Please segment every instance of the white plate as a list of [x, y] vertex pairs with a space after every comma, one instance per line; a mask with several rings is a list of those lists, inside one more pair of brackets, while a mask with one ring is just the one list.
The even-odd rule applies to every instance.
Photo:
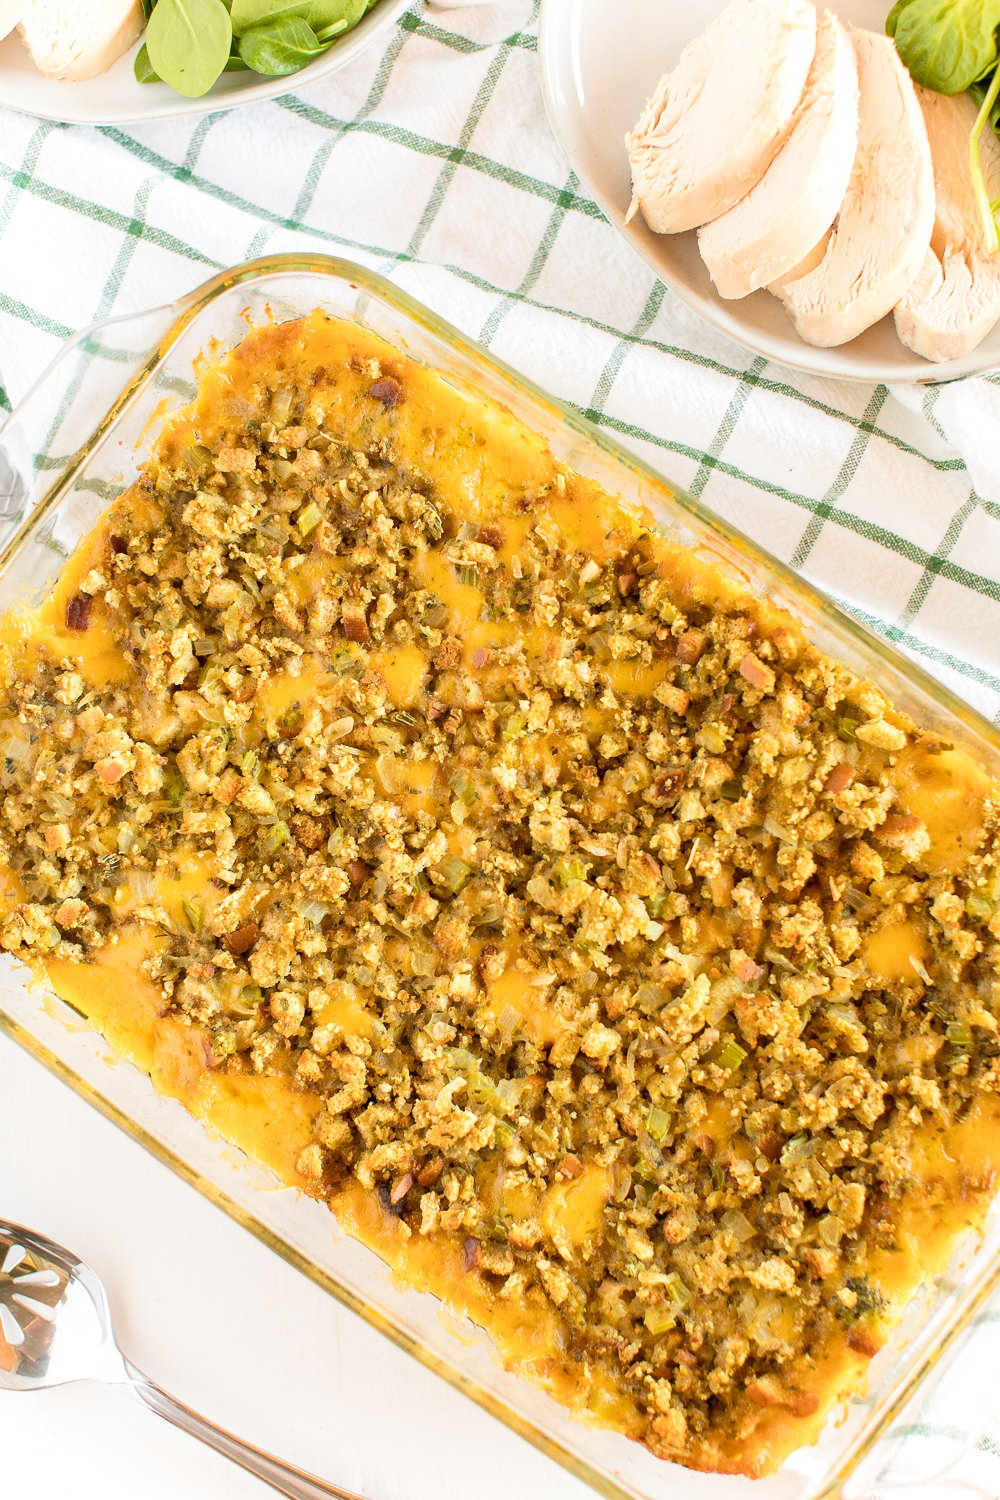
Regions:
[[[700, 32], [724, 9], [724, 0], [543, 0], [539, 47], [543, 89], [550, 122], [580, 180], [614, 225], [671, 290], [716, 328], [752, 350], [792, 368], [827, 377], [886, 382], [925, 382], [951, 379], [1000, 366], [1000, 327], [964, 359], [930, 365], [899, 343], [890, 317], [852, 342], [837, 349], [817, 349], [800, 340], [780, 303], [764, 290], [737, 302], [718, 297], [698, 252], [696, 234], [656, 235], [638, 214], [629, 226], [624, 221], [632, 192], [624, 140], [663, 73], [674, 66], [685, 43]], [[890, 0], [826, 0], [844, 21], [882, 31]]]
[[37, 71], [16, 32], [0, 43], [0, 104], [41, 118], [73, 124], [117, 124], [212, 112], [297, 91], [301, 87], [348, 65], [367, 47], [389, 32], [413, 0], [381, 0], [344, 38], [299, 72], [285, 77], [263, 77], [252, 72], [225, 73], [205, 97], [188, 99], [161, 83], [139, 84], [134, 77], [133, 63], [139, 42], [106, 72], [86, 81], [68, 82], [46, 78]]

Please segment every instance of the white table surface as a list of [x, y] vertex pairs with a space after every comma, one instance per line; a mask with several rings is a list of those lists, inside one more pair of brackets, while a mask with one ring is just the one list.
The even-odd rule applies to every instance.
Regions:
[[[585, 1500], [590, 1491], [407, 1356], [242, 1230], [4, 1037], [0, 1037], [0, 1216], [40, 1230], [88, 1259], [106, 1281], [121, 1343], [133, 1361], [185, 1402], [291, 1461], [372, 1500], [507, 1500]], [[32, 1395], [0, 1394], [0, 1496], [12, 1500], [260, 1500], [275, 1492], [150, 1414], [122, 1392], [86, 1384]]]

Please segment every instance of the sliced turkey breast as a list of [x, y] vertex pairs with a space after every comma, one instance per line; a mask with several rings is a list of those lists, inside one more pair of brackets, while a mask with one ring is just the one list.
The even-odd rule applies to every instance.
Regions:
[[19, 22], [28, 4], [28, 0], [0, 0], [0, 39], [6, 37], [15, 27]]
[[926, 129], [913, 84], [890, 38], [860, 30], [850, 36], [857, 55], [860, 91], [858, 148], [847, 192], [837, 221], [820, 264], [800, 279], [784, 282], [778, 291], [802, 339], [826, 348], [850, 341], [890, 312], [916, 278], [929, 245], [934, 217], [933, 171]]
[[[967, 354], [985, 338], [1000, 317], [1000, 258], [985, 253], [983, 232], [969, 164], [969, 140], [977, 115], [977, 105], [969, 94], [947, 96], [917, 88], [932, 154], [936, 197], [935, 224], [930, 246], [918, 276], [894, 310], [898, 337], [917, 354], [934, 361], [953, 359]], [[1000, 196], [1000, 140], [987, 128], [980, 141], [981, 163], [991, 202]]]
[[730, 209], [759, 181], [786, 138], [803, 92], [815, 52], [817, 21], [815, 7], [807, 0], [732, 0], [714, 22], [685, 48], [675, 69], [662, 80], [627, 141], [633, 182], [633, 199], [629, 217], [640, 207], [649, 226], [656, 232], [678, 232], [696, 228]]
[[144, 22], [141, 0], [29, 0], [20, 21], [22, 37], [37, 68], [46, 76], [67, 80], [82, 80], [106, 71], [131, 45], [141, 33]]
[[820, 20], [814, 61], [788, 137], [757, 185], [731, 210], [699, 229], [699, 249], [719, 293], [724, 299], [741, 298], [794, 272], [831, 227], [841, 207], [852, 170], [858, 142], [858, 70], [853, 47], [845, 29], [833, 14], [825, 11]]

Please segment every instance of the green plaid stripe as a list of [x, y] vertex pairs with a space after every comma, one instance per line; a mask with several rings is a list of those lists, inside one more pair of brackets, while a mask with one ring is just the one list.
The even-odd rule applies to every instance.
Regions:
[[[1000, 490], [966, 469], [972, 460], [952, 395], [931, 389], [914, 395], [800, 378], [745, 353], [700, 324], [630, 255], [566, 165], [546, 126], [537, 83], [537, 0], [503, 0], [482, 11], [423, 12], [416, 0], [382, 48], [325, 81], [240, 112], [139, 126], [80, 130], [0, 113], [0, 409], [7, 412], [72, 331], [97, 318], [162, 302], [189, 289], [216, 268], [280, 248], [326, 249], [378, 268], [588, 417], [814, 580], [846, 608], [1000, 722]], [[962, 1426], [930, 1412], [904, 1429], [905, 1444], [955, 1445]], [[997, 1490], [998, 1440], [987, 1436], [974, 1453]], [[62, 429], [58, 410], [38, 463], [58, 464]], [[1000, 400], [1000, 374], [978, 385]]]

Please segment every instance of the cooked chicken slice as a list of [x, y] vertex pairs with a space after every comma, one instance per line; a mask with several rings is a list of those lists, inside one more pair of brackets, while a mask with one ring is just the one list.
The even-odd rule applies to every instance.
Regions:
[[858, 148], [847, 192], [837, 221], [820, 264], [799, 279], [784, 282], [778, 290], [802, 339], [826, 348], [850, 341], [891, 311], [915, 279], [930, 241], [934, 214], [933, 172], [926, 128], [913, 84], [890, 38], [860, 30], [850, 35], [857, 55], [860, 89]]
[[627, 141], [633, 181], [631, 217], [639, 206], [653, 231], [671, 233], [695, 228], [729, 210], [760, 180], [786, 138], [805, 87], [816, 46], [817, 13], [809, 0], [732, 0], [714, 22], [685, 48], [675, 69], [663, 78]]
[[20, 30], [35, 65], [44, 75], [65, 80], [82, 80], [106, 71], [131, 45], [141, 33], [144, 22], [141, 0], [29, 0], [20, 21]]
[[732, 209], [699, 230], [699, 248], [719, 295], [727, 299], [743, 297], [794, 272], [830, 228], [841, 207], [852, 170], [858, 139], [858, 73], [854, 50], [845, 29], [833, 14], [825, 11], [820, 20], [814, 62], [788, 138], [757, 185]]
[[[918, 276], [894, 310], [899, 339], [921, 356], [936, 361], [955, 359], [971, 351], [985, 338], [1000, 317], [1000, 257], [987, 254], [983, 244], [983, 232], [969, 165], [969, 140], [978, 109], [970, 94], [945, 96], [917, 88], [927, 130], [933, 163], [936, 199], [935, 225], [930, 246]], [[1000, 196], [1000, 142], [991, 130], [984, 131], [980, 146], [983, 171], [991, 202]]]
[[6, 37], [17, 25], [27, 7], [28, 0], [0, 0], [0, 39]]
[[803, 277], [821, 264], [825, 256], [832, 234], [832, 229], [828, 229], [821, 238], [796, 266], [775, 282], [769, 283], [768, 288], [775, 296], [782, 298], [785, 286]]

